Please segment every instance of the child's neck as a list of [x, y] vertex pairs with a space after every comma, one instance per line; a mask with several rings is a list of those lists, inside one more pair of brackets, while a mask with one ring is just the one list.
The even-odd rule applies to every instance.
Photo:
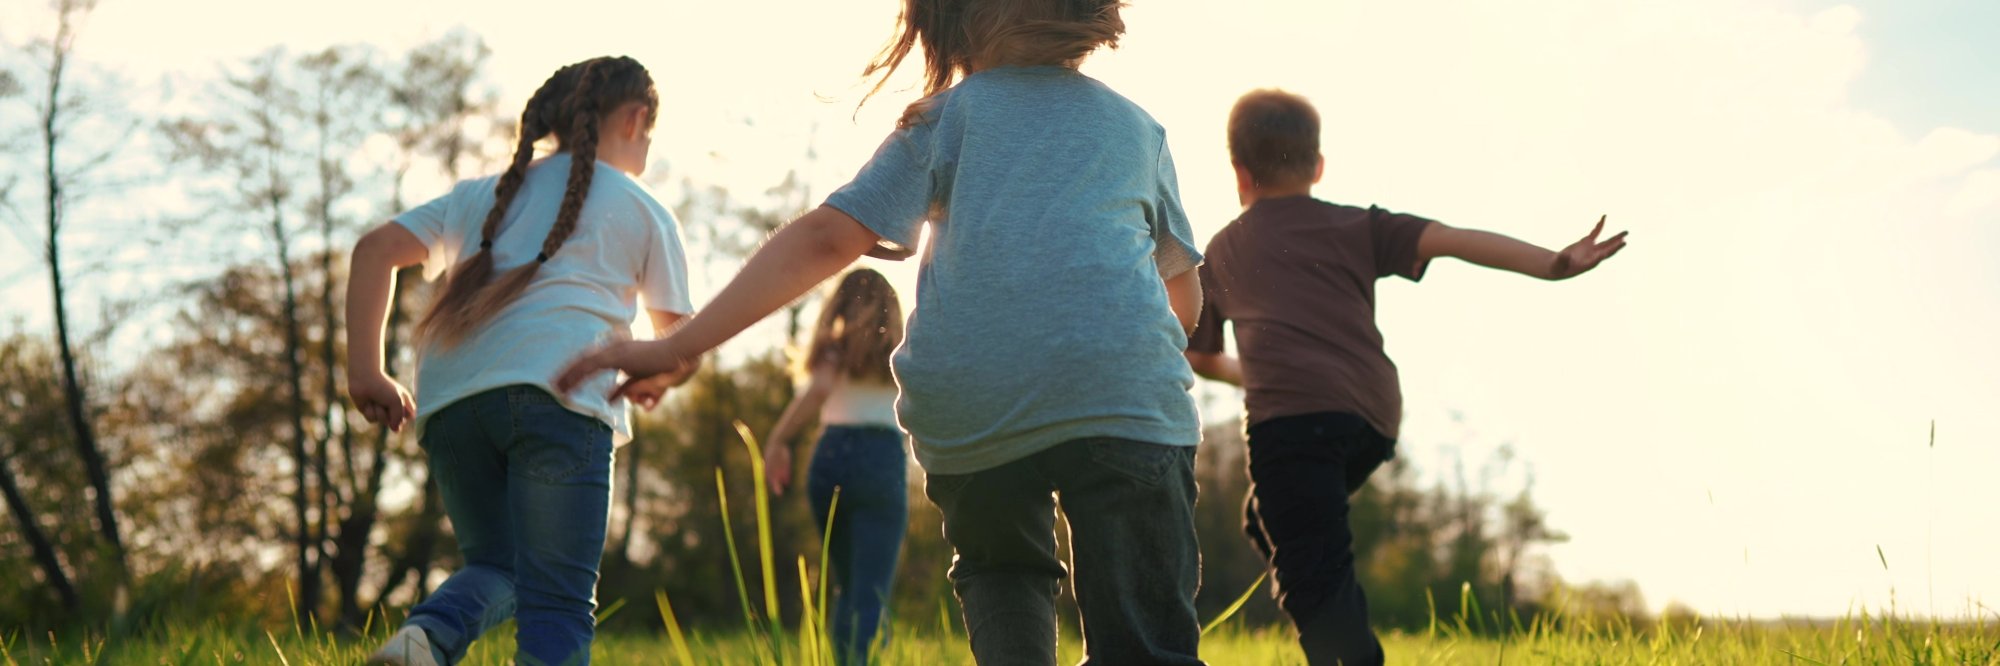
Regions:
[[1284, 187], [1254, 188], [1239, 190], [1239, 201], [1242, 206], [1247, 208], [1262, 200], [1304, 196], [1311, 196], [1312, 185], [1308, 183], [1303, 185]]

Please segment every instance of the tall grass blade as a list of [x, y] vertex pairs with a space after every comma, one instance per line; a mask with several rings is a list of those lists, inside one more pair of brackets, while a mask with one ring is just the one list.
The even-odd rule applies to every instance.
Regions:
[[828, 569], [831, 565], [830, 558], [830, 547], [831, 535], [842, 491], [841, 487], [835, 486], [825, 521], [827, 528], [823, 533], [820, 554], [820, 576], [818, 582], [818, 599], [817, 614], [824, 621], [827, 617], [827, 607], [829, 596]]
[[768, 493], [763, 457], [758, 441], [748, 426], [742, 420], [735, 420], [734, 427], [748, 449], [754, 487], [754, 498], [759, 539], [759, 553], [767, 618], [773, 628], [779, 626], [779, 611], [771, 530]]
[[1269, 575], [1269, 571], [1267, 568], [1234, 602], [1201, 629], [1201, 634], [1206, 635], [1232, 617], [1252, 597]]
[[661, 589], [656, 591], [656, 603], [659, 608], [675, 655], [683, 666], [690, 666], [695, 663], [693, 656], [681, 627], [671, 606], [665, 591]]
[[803, 554], [797, 557], [797, 569], [801, 607], [801, 612], [799, 634], [800, 662], [812, 666], [827, 663], [822, 644], [825, 638], [824, 629], [814, 611], [815, 605], [806, 558]]
[[750, 599], [742, 569], [729, 511], [725, 480], [722, 469], [718, 467], [715, 471], [720, 513], [722, 517], [726, 543], [734, 578], [747, 627], [754, 631], [758, 629], [758, 624], [751, 606]]
[[282, 666], [289, 666], [289, 661], [274, 635], [270, 631], [266, 631], [265, 634]]

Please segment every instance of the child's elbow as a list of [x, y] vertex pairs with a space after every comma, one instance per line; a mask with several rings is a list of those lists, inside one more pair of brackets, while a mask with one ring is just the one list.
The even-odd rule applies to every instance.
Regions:
[[392, 221], [384, 224], [365, 234], [356, 242], [352, 260], [355, 264], [370, 263], [382, 263], [397, 268], [403, 268], [422, 263], [428, 250], [412, 233]]
[[806, 231], [807, 249], [824, 256], [851, 261], [865, 254], [879, 242], [880, 236], [843, 211], [826, 206], [822, 206], [793, 224]]

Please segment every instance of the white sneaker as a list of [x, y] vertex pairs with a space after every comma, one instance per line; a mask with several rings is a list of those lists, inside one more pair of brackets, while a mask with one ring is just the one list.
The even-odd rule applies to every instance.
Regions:
[[427, 634], [421, 628], [414, 626], [404, 626], [398, 631], [380, 648], [373, 653], [365, 663], [370, 666], [440, 666], [439, 662], [435, 659], [433, 649]]

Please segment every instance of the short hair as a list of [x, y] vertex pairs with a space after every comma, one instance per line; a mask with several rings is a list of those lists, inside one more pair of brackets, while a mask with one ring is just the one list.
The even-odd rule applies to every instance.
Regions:
[[1303, 97], [1277, 89], [1259, 89], [1243, 95], [1232, 109], [1228, 123], [1228, 146], [1232, 162], [1248, 171], [1255, 185], [1259, 187], [1286, 186], [1310, 182], [1318, 166], [1319, 152], [1319, 117], [1313, 106]]

